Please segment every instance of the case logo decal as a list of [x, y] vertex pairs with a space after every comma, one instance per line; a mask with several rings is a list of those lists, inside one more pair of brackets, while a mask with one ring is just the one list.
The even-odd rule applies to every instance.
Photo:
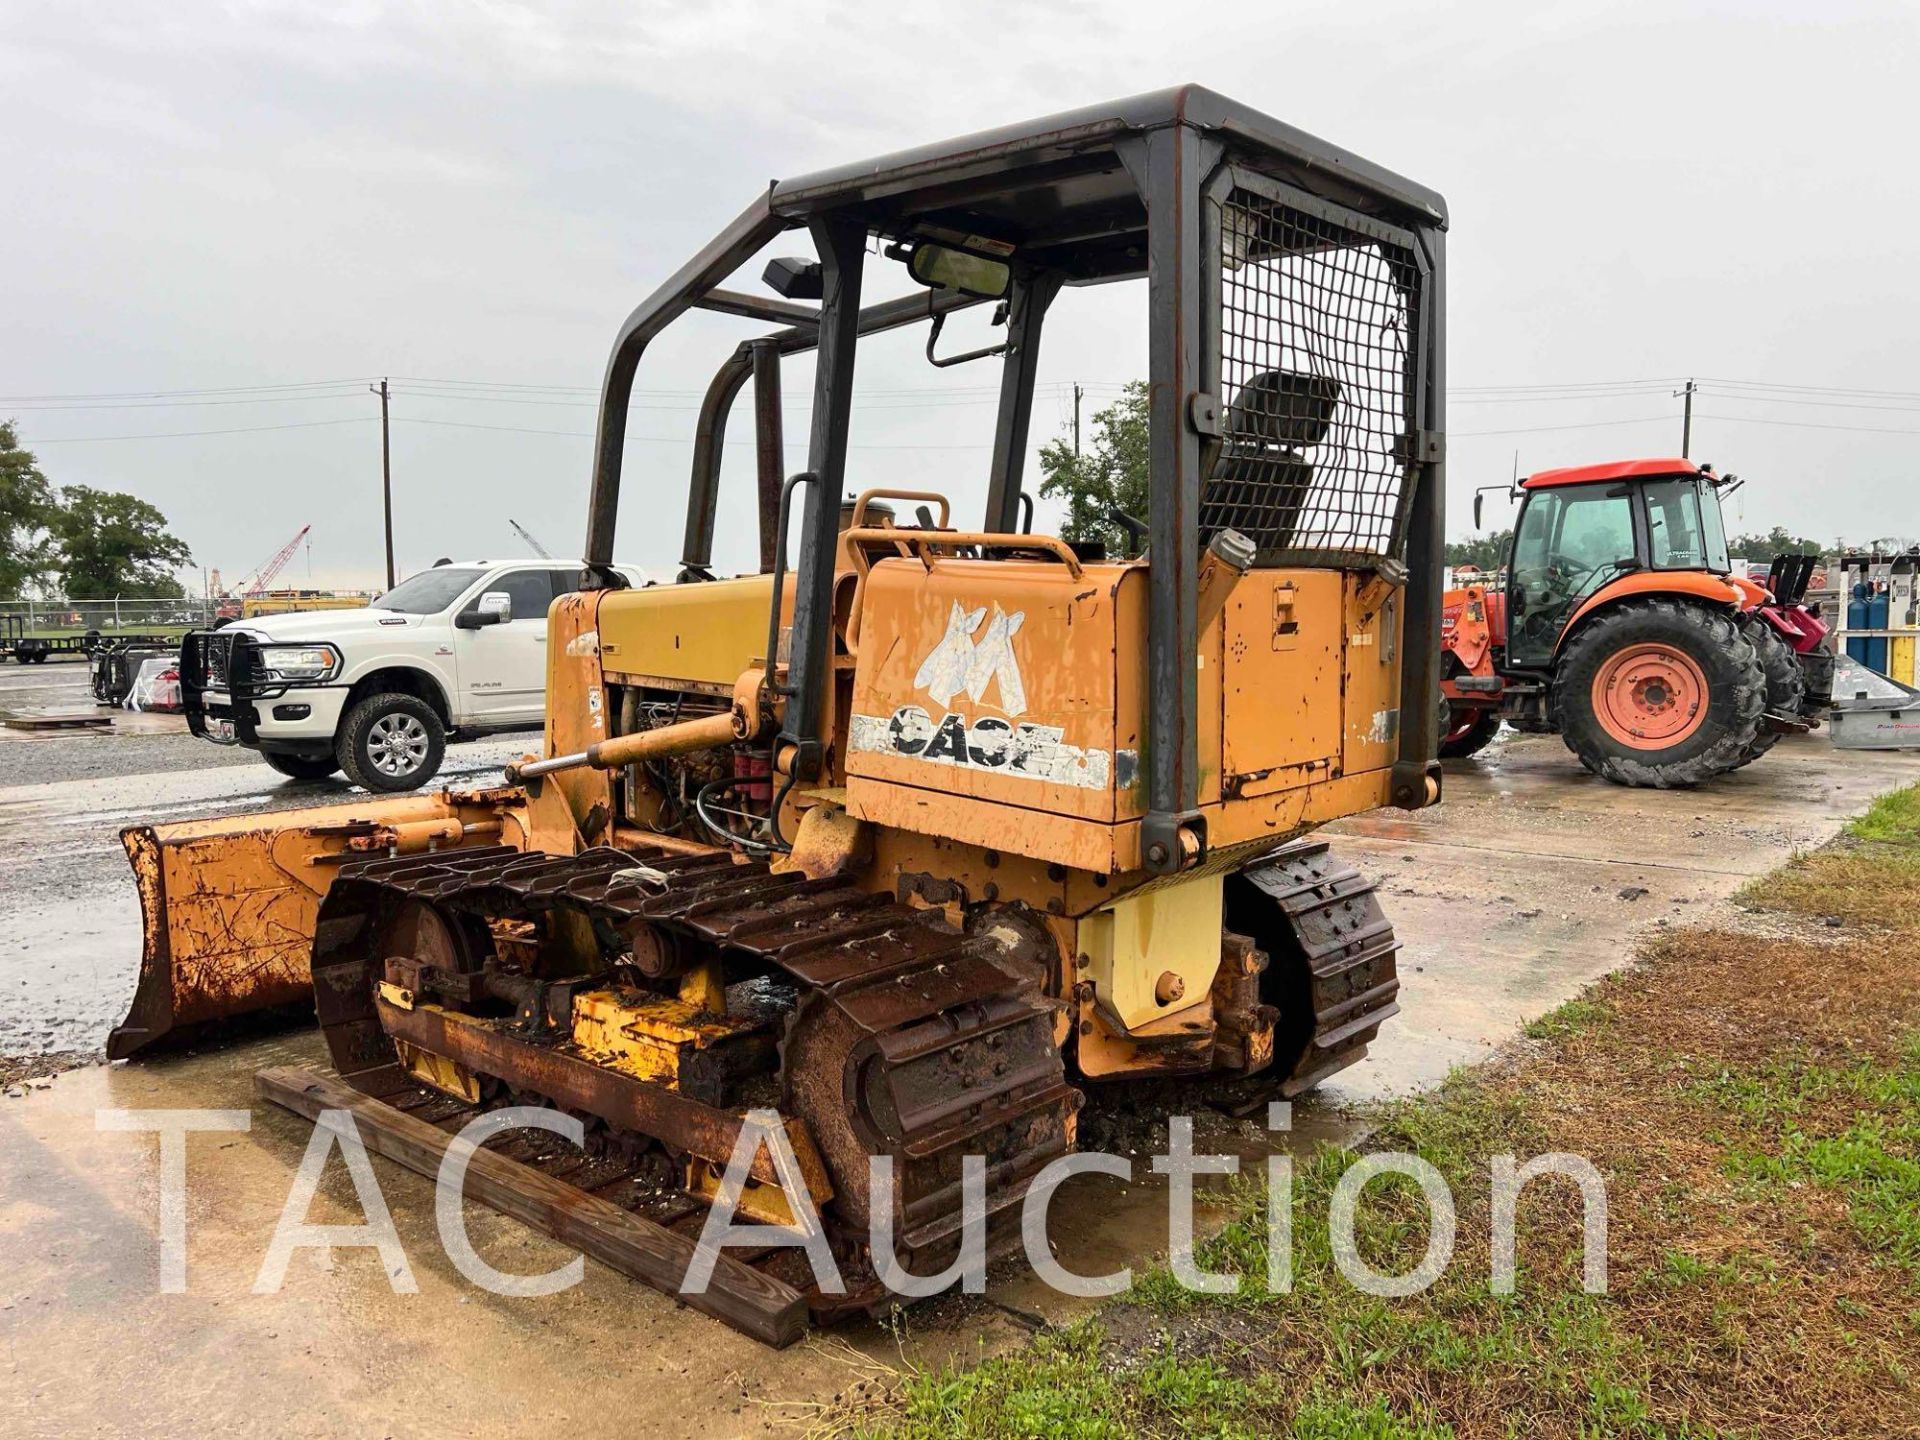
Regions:
[[991, 684], [998, 680], [1001, 711], [1015, 718], [1026, 710], [1024, 686], [1012, 640], [1024, 621], [1024, 611], [1008, 615], [996, 603], [983, 638], [976, 642], [974, 636], [986, 614], [985, 606], [969, 611], [954, 601], [944, 636], [922, 663], [914, 679], [914, 688], [925, 691], [944, 710], [954, 695], [964, 690], [970, 700], [980, 702]]
[[[943, 636], [918, 666], [912, 685], [931, 699], [942, 718], [918, 704], [901, 705], [889, 716], [851, 715], [850, 744], [852, 751], [905, 757], [940, 765], [975, 768], [1090, 789], [1104, 789], [1115, 782], [1114, 756], [1110, 752], [1065, 744], [1063, 727], [1018, 721], [1027, 709], [1027, 697], [1013, 641], [1024, 621], [1024, 612], [1007, 613], [998, 605], [969, 609], [954, 601]], [[997, 692], [999, 714], [974, 718], [949, 708], [960, 694], [978, 705], [992, 691]], [[1119, 754], [1119, 784], [1132, 784], [1135, 754], [1125, 750]]]

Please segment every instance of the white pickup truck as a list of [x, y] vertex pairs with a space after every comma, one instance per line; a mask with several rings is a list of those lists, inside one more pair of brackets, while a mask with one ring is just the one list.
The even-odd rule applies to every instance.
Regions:
[[[411, 576], [365, 608], [263, 616], [185, 637], [181, 659], [182, 703], [192, 732], [219, 743], [256, 748], [271, 767], [294, 779], [319, 780], [341, 771], [352, 782], [374, 791], [406, 791], [428, 782], [440, 768], [447, 739], [538, 727], [543, 723], [548, 612], [556, 596], [572, 591], [583, 566], [574, 561], [447, 562]], [[633, 586], [647, 583], [639, 570], [615, 567]]]

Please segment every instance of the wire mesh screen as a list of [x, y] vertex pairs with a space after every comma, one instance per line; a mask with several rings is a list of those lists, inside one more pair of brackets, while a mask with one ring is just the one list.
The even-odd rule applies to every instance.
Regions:
[[1279, 552], [1388, 554], [1394, 550], [1411, 455], [1421, 273], [1410, 250], [1238, 187], [1230, 191], [1221, 212], [1221, 445], [1200, 497], [1200, 543], [1229, 527], [1250, 536], [1265, 557]]

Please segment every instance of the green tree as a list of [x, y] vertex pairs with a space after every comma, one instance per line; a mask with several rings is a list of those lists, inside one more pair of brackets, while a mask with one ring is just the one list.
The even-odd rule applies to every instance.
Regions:
[[1447, 542], [1445, 546], [1445, 563], [1450, 566], [1474, 565], [1484, 570], [1497, 570], [1507, 564], [1513, 533], [1511, 529], [1504, 529], [1486, 536], [1465, 540]]
[[34, 455], [19, 446], [14, 424], [0, 421], [0, 598], [13, 598], [38, 585], [49, 571], [53, 548], [50, 528], [58, 507], [50, 484], [38, 467]]
[[1068, 515], [1061, 534], [1068, 540], [1104, 542], [1110, 554], [1123, 554], [1128, 547], [1126, 531], [1106, 518], [1114, 508], [1144, 523], [1147, 519], [1150, 440], [1148, 388], [1144, 381], [1128, 382], [1119, 401], [1093, 414], [1089, 444], [1076, 456], [1069, 436], [1058, 437], [1043, 447], [1038, 458], [1043, 475], [1040, 496], [1065, 499]]
[[64, 487], [52, 527], [59, 546], [58, 566], [68, 598], [176, 598], [185, 593], [172, 572], [192, 562], [189, 546], [166, 531], [166, 518], [156, 507], [131, 495], [77, 486]]
[[1823, 554], [1827, 548], [1821, 541], [1793, 535], [1783, 526], [1775, 526], [1769, 532], [1746, 534], [1733, 537], [1729, 540], [1729, 552], [1732, 557], [1756, 561], [1767, 561], [1780, 554]]

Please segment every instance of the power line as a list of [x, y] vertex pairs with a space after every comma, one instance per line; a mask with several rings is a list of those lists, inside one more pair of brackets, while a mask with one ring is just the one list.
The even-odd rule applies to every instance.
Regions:
[[9, 404], [45, 401], [130, 400], [155, 400], [185, 396], [220, 395], [328, 388], [364, 384], [360, 377], [349, 379], [256, 386], [208, 387], [195, 389], [32, 395], [0, 396], [0, 404]]
[[1906, 428], [1871, 427], [1769, 419], [1758, 417], [1700, 413], [1700, 418], [1718, 420], [1726, 423], [1777, 426], [1792, 428], [1809, 428], [1860, 433], [1920, 436], [1920, 429]]
[[[371, 377], [359, 376], [324, 380], [169, 389], [0, 395], [0, 405], [53, 405], [65, 402], [166, 402], [195, 403], [196, 397], [236, 397], [219, 403], [251, 403], [246, 396], [306, 398], [294, 392], [338, 391], [354, 395]], [[1607, 380], [1461, 385], [1450, 386], [1450, 396], [1579, 396], [1658, 388], [1683, 383], [1684, 376], [1652, 376]], [[1717, 386], [1774, 392], [1920, 401], [1920, 392], [1701, 376], [1700, 381]], [[479, 392], [599, 395], [599, 386], [394, 375], [393, 381]], [[900, 396], [998, 392], [996, 384], [967, 387], [907, 387], [867, 393]], [[654, 398], [699, 398], [704, 389], [638, 388], [631, 393]], [[1121, 393], [1131, 381], [1078, 381], [1085, 389]], [[1048, 382], [1047, 389], [1070, 390], [1073, 381]]]
[[[410, 416], [396, 416], [393, 423], [401, 425], [427, 425], [510, 433], [588, 439], [594, 438], [593, 432], [527, 428]], [[910, 444], [856, 443], [849, 448], [864, 450], [959, 450], [980, 451], [992, 448], [984, 444]], [[632, 442], [679, 445], [692, 445], [692, 436], [654, 436], [627, 434], [624, 439]], [[796, 447], [805, 443], [797, 437], [790, 444]]]
[[44, 403], [25, 403], [3, 402], [10, 409], [23, 411], [104, 410], [170, 408], [191, 408], [205, 406], [251, 405], [293, 403], [317, 400], [358, 399], [358, 388], [307, 394], [218, 399], [113, 401], [84, 403], [70, 402]]
[[1703, 384], [1700, 392], [1746, 403], [1821, 408], [1835, 408], [1913, 414], [1920, 414], [1920, 405], [1880, 405], [1850, 401], [1793, 399], [1778, 395], [1747, 393]]
[[1909, 392], [1878, 390], [1849, 387], [1812, 386], [1760, 381], [1734, 380], [1721, 377], [1700, 377], [1709, 383], [1751, 389], [1846, 395], [1888, 399], [1920, 399], [1920, 392]]
[[1507, 396], [1486, 396], [1450, 390], [1447, 397], [1449, 405], [1507, 405], [1549, 403], [1568, 403], [1583, 400], [1604, 400], [1618, 398], [1638, 398], [1648, 395], [1661, 395], [1670, 393], [1667, 385], [1660, 385], [1593, 393], [1589, 395], [1566, 395], [1550, 394]]
[[1450, 436], [1456, 438], [1521, 434], [1654, 423], [1670, 423], [1673, 418], [1669, 413], [1664, 415], [1598, 421], [1475, 431], [1450, 431]]
[[39, 446], [57, 444], [200, 437], [371, 423], [372, 416], [354, 416], [334, 419], [215, 430], [161, 432], [96, 436], [50, 437], [20, 441], [24, 445]]

